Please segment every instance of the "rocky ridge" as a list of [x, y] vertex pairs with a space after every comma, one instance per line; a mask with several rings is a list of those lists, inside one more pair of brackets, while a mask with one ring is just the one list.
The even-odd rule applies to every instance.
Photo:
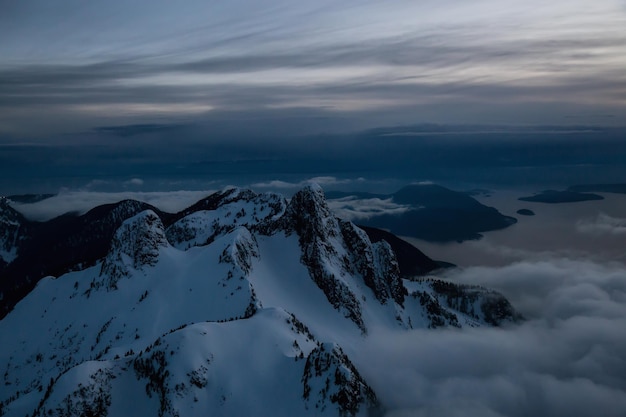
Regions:
[[[102, 231], [121, 220], [111, 237], [105, 256], [59, 275], [46, 277], [0, 323], [0, 335], [12, 337], [0, 350], [4, 389], [0, 399], [0, 415], [118, 415], [122, 413], [167, 416], [204, 414], [247, 415], [254, 412], [264, 415], [364, 415], [380, 406], [375, 394], [342, 347], [366, 336], [373, 325], [398, 329], [500, 325], [521, 319], [502, 295], [480, 288], [463, 286], [432, 279], [402, 280], [394, 252], [386, 241], [372, 243], [366, 233], [349, 222], [338, 220], [329, 209], [320, 186], [309, 186], [297, 193], [288, 203], [276, 194], [260, 195], [244, 190], [230, 189], [200, 201], [194, 209], [171, 215], [129, 200], [102, 210], [105, 216], [96, 221]], [[267, 400], [279, 394], [285, 400], [279, 405]], [[283, 296], [280, 291], [288, 287], [294, 289]]]

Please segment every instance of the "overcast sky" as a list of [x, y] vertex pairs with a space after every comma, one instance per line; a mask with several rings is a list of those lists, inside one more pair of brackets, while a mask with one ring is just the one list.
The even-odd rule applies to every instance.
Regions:
[[0, 0], [0, 135], [13, 138], [41, 137], [56, 133], [79, 132], [102, 126], [147, 123], [183, 123], [207, 120], [266, 120], [268, 128], [292, 119], [292, 130], [302, 133], [361, 129], [384, 125], [436, 122], [441, 123], [566, 124], [619, 125], [626, 117], [626, 3], [622, 0], [556, 0], [552, 1], [464, 0], [319, 1], [313, 2], [232, 0], [222, 1], [113, 0], [102, 2], [71, 0]]

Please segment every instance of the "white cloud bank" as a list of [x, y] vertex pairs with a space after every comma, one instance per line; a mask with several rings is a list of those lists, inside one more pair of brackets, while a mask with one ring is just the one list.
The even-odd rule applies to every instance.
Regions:
[[501, 290], [528, 319], [524, 324], [507, 328], [486, 328], [458, 330], [428, 330], [409, 332], [373, 331], [366, 344], [351, 352], [358, 360], [360, 368], [387, 408], [387, 416], [512, 416], [626, 416], [626, 287], [626, 270], [619, 264], [603, 265], [589, 261], [562, 259], [541, 262], [522, 262], [499, 268], [477, 267], [449, 272], [447, 278], [454, 281], [484, 285]]
[[142, 192], [134, 192], [130, 191], [122, 192], [69, 191], [63, 191], [53, 197], [31, 204], [14, 203], [12, 206], [30, 220], [45, 221], [69, 212], [85, 213], [91, 209], [100, 205], [114, 203], [127, 199], [133, 199], [147, 203], [167, 212], [177, 212], [191, 205], [216, 191], [214, 190], [205, 190], [201, 191]]
[[357, 222], [375, 216], [386, 215], [384, 214], [396, 215], [404, 213], [415, 208], [408, 205], [402, 205], [393, 202], [392, 198], [386, 199], [374, 198], [364, 199], [360, 199], [354, 196], [351, 196], [339, 199], [328, 200], [328, 204], [335, 215], [343, 219]]

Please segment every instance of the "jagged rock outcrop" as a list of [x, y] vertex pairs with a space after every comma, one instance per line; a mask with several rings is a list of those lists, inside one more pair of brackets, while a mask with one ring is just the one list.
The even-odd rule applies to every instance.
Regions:
[[302, 261], [307, 267], [312, 278], [324, 293], [331, 304], [354, 322], [363, 332], [367, 332], [361, 313], [361, 303], [353, 287], [354, 282], [343, 277], [359, 276], [366, 286], [372, 290], [377, 300], [382, 304], [394, 302], [401, 306], [407, 293], [402, 283], [396, 258], [390, 246], [385, 241], [372, 244], [366, 233], [350, 222], [343, 221], [336, 218], [327, 205], [322, 188], [316, 185], [311, 185], [296, 193], [291, 200], [279, 225], [288, 233], [297, 233], [302, 251]]
[[423, 314], [427, 320], [427, 328], [448, 327], [478, 326], [486, 324], [493, 326], [498, 326], [508, 323], [515, 323], [524, 319], [503, 295], [495, 291], [478, 286], [466, 285], [430, 278], [415, 281], [413, 290], [409, 294], [409, 298], [417, 300], [424, 310]]
[[109, 291], [115, 289], [120, 278], [129, 276], [134, 271], [141, 270], [147, 266], [154, 266], [158, 259], [160, 248], [168, 245], [163, 225], [158, 215], [152, 211], [148, 210], [126, 220], [118, 230], [113, 238], [110, 250], [102, 265], [101, 274], [107, 276], [106, 287]]
[[335, 406], [340, 416], [352, 416], [357, 415], [363, 406], [368, 410], [376, 410], [379, 406], [375, 393], [366, 383], [340, 347], [332, 343], [323, 343], [311, 351], [306, 360], [302, 380], [304, 389], [303, 396], [307, 408], [314, 408], [323, 414], [332, 412], [327, 410], [329, 399], [331, 404]]
[[259, 254], [258, 245], [253, 235], [244, 227], [240, 227], [235, 233], [235, 237], [232, 243], [225, 248], [220, 257], [220, 262], [226, 262], [231, 263], [240, 270], [243, 275], [248, 275], [252, 267], [253, 259], [259, 258]]
[[317, 185], [312, 185], [306, 187], [293, 196], [280, 223], [287, 233], [295, 232], [298, 236], [302, 252], [302, 261], [307, 267], [312, 278], [324, 293], [331, 304], [366, 333], [366, 329], [361, 314], [361, 305], [340, 274], [347, 269], [349, 260], [339, 252], [341, 248], [339, 223], [326, 204], [322, 188]]
[[513, 322], [521, 320], [522, 316], [518, 314], [508, 300], [500, 293], [477, 286], [465, 285], [443, 281], [441, 280], [432, 279], [428, 281], [440, 300], [444, 300], [446, 305], [456, 310], [494, 326], [498, 326], [505, 322]]
[[413, 279], [419, 276], [424, 276], [430, 273], [443, 268], [452, 267], [453, 265], [448, 263], [435, 261], [426, 255], [417, 248], [408, 242], [387, 231], [358, 224], [357, 227], [365, 231], [373, 244], [382, 241], [386, 241], [392, 248], [396, 259], [399, 266], [400, 276], [405, 279]]
[[390, 245], [386, 242], [382, 241], [372, 244], [366, 233], [352, 223], [339, 220], [341, 233], [349, 254], [349, 267], [353, 267], [363, 278], [367, 286], [373, 290], [376, 297], [383, 304], [392, 299], [400, 305], [403, 304], [406, 291], [401, 281], [398, 263]]

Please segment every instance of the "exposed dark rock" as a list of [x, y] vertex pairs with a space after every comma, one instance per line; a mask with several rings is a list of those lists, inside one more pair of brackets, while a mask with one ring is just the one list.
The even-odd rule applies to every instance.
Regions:
[[460, 312], [484, 321], [489, 324], [497, 327], [505, 322], [516, 322], [523, 319], [521, 315], [517, 313], [508, 300], [500, 293], [477, 286], [465, 285], [439, 280], [432, 279], [427, 281], [436, 294], [442, 297], [440, 300], [445, 301], [446, 305]]
[[[303, 398], [308, 408], [317, 407], [320, 413], [335, 414], [330, 410], [324, 409], [328, 399], [337, 407], [340, 416], [354, 416], [358, 414], [360, 409], [364, 404], [369, 410], [375, 410], [379, 408], [379, 403], [373, 390], [367, 385], [354, 366], [339, 346], [331, 343], [325, 343], [311, 351], [307, 358], [302, 378], [303, 390]], [[312, 392], [315, 388], [318, 392]]]
[[309, 186], [295, 194], [292, 198], [279, 224], [287, 233], [294, 232], [298, 235], [300, 246], [302, 250], [302, 261], [307, 267], [312, 278], [323, 292], [333, 307], [341, 312], [356, 324], [363, 332], [367, 332], [361, 315], [361, 308], [357, 299], [345, 283], [340, 280], [333, 271], [328, 268], [324, 260], [329, 259], [336, 259], [340, 256], [334, 244], [339, 236], [340, 232], [338, 221], [330, 211], [326, 203], [321, 186]]
[[391, 298], [402, 306], [406, 292], [400, 278], [399, 266], [395, 256], [388, 242], [382, 241], [372, 244], [366, 233], [352, 223], [339, 220], [342, 237], [350, 257], [350, 263], [363, 278], [366, 285], [372, 289], [377, 299], [384, 304]]
[[106, 275], [106, 286], [108, 290], [116, 289], [119, 279], [130, 275], [132, 270], [141, 270], [147, 266], [153, 266], [158, 262], [159, 249], [168, 245], [165, 235], [164, 227], [159, 217], [152, 210], [147, 210], [125, 221], [116, 232], [112, 240], [111, 248], [102, 265], [101, 275]]
[[401, 277], [409, 279], [416, 276], [422, 276], [438, 269], [442, 269], [442, 265], [427, 256], [413, 245], [401, 239], [389, 232], [379, 229], [361, 225], [357, 226], [364, 230], [372, 242], [375, 243], [383, 240], [389, 243], [395, 254], [398, 264]]

